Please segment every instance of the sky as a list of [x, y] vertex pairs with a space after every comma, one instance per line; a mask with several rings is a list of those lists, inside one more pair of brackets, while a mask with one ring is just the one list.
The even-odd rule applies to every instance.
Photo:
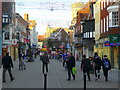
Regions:
[[[72, 15], [71, 8], [71, 4], [75, 3], [76, 2], [82, 1], [84, 3], [90, 0], [16, 0], [16, 13], [18, 13], [23, 17], [25, 13], [29, 14], [29, 19], [31, 20], [35, 20], [37, 21], [36, 30], [37, 31], [39, 35], [41, 35], [45, 34], [46, 29], [47, 25], [50, 25], [52, 27], [69, 27], [71, 22], [71, 13]], [[53, 11], [50, 10], [53, 8]]]

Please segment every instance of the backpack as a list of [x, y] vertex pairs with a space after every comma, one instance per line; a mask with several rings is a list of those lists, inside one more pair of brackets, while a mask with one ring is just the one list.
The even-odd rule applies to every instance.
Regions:
[[107, 59], [106, 61], [104, 58], [103, 62], [105, 62], [103, 64], [104, 68], [109, 69], [110, 65]]

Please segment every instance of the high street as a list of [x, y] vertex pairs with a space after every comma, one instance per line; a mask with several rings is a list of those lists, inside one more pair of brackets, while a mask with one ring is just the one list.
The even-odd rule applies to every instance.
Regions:
[[[15, 79], [12, 83], [9, 78], [8, 73], [6, 73], [6, 83], [3, 83], [3, 88], [43, 88], [44, 81], [44, 74], [42, 72], [42, 63], [39, 59], [39, 57], [36, 58], [34, 62], [26, 62], [26, 66], [27, 66], [26, 70], [19, 71], [18, 66], [18, 61], [15, 61], [14, 64], [13, 74], [15, 78]], [[76, 64], [77, 70], [76, 79], [74, 82], [73, 80], [69, 81], [65, 80], [67, 79], [67, 73], [62, 66], [62, 62], [60, 62], [54, 59], [51, 59], [50, 61], [49, 68], [49, 72], [47, 74], [47, 88], [83, 88], [84, 86], [84, 82], [82, 74], [82, 71], [80, 71], [80, 61], [77, 61]], [[91, 81], [87, 81], [87, 88], [118, 88], [118, 70], [116, 69], [112, 69], [112, 70], [109, 74], [109, 81], [107, 82], [104, 81], [104, 78], [102, 72], [101, 73], [101, 77], [100, 81], [95, 81], [95, 79], [94, 74], [91, 74]]]

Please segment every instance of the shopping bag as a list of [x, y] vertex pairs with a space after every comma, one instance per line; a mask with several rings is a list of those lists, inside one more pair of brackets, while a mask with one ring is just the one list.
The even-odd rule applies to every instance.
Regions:
[[73, 66], [72, 71], [74, 75], [78, 72], [77, 71], [76, 67], [74, 67]]

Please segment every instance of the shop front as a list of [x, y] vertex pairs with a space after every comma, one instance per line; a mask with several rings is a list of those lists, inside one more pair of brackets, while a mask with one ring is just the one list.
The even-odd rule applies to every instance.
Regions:
[[98, 52], [98, 54], [102, 59], [104, 55], [107, 55], [108, 59], [110, 59], [111, 65], [113, 68], [118, 68], [119, 59], [120, 55], [119, 57], [120, 49], [120, 35], [110, 35], [106, 38], [104, 38], [97, 40], [96, 41], [94, 48], [94, 52]]
[[119, 60], [119, 56], [120, 50], [119, 52], [120, 46], [120, 35], [118, 34], [113, 34], [115, 35], [110, 35], [108, 36], [109, 40], [110, 41], [105, 41], [104, 45], [106, 46], [104, 47], [109, 47], [110, 49], [110, 58], [112, 62], [111, 61], [112, 67], [117, 68], [118, 68]]

